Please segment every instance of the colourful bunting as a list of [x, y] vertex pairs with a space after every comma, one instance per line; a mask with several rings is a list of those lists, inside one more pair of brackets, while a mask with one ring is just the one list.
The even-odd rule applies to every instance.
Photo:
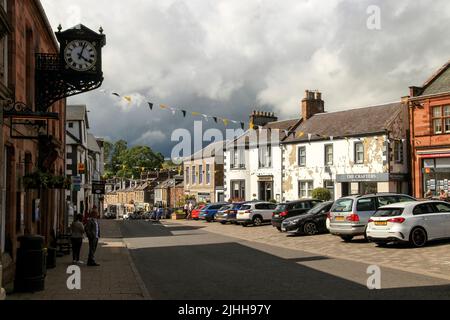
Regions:
[[133, 102], [132, 101], [132, 98], [129, 96], [124, 96], [124, 99], [129, 103]]
[[305, 133], [300, 131], [300, 132], [297, 133], [297, 138], [303, 138], [305, 134]]
[[148, 103], [150, 110], [153, 110], [154, 104], [149, 102]]
[[187, 115], [187, 111], [186, 110], [182, 110], [183, 117], [186, 118]]

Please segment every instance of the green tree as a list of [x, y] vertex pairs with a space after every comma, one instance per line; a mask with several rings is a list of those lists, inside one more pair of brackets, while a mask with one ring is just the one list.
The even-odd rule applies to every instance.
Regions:
[[136, 146], [132, 148], [122, 151], [117, 161], [119, 169], [117, 173], [118, 177], [131, 178], [139, 178], [142, 172], [148, 170], [161, 169], [164, 162], [164, 156], [160, 153], [155, 153], [150, 147], [146, 146]]
[[104, 150], [105, 170], [105, 174], [106, 178], [110, 178], [114, 176], [114, 169], [112, 165], [111, 159], [114, 148], [114, 146], [111, 142], [107, 141], [104, 141]]
[[128, 144], [127, 142], [123, 140], [118, 140], [120, 141], [115, 142], [111, 153], [111, 171], [114, 176], [120, 175], [119, 174], [119, 172], [123, 170], [123, 164], [122, 159], [123, 155], [127, 152], [128, 148]]
[[332, 196], [331, 197], [331, 193], [328, 189], [322, 188], [318, 188], [314, 190], [313, 189], [312, 196], [313, 198], [319, 200], [326, 201], [330, 201]]

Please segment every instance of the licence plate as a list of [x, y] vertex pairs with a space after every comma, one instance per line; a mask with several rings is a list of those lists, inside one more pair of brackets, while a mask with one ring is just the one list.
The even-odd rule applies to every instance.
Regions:
[[373, 223], [376, 225], [374, 226], [387, 226], [388, 224], [388, 222], [386, 221], [377, 221]]
[[336, 217], [335, 220], [338, 221], [345, 221], [345, 218], [340, 216], [338, 217]]
[[279, 218], [279, 215], [277, 214], [278, 215], [274, 215], [275, 218]]

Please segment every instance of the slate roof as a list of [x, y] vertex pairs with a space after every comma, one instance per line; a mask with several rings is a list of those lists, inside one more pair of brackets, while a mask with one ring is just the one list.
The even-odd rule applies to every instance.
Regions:
[[223, 154], [223, 149], [224, 151], [227, 142], [223, 141], [218, 141], [220, 142], [216, 142], [212, 143], [200, 151], [197, 152], [190, 156], [185, 159], [187, 161], [203, 159], [213, 157], [217, 154]]
[[87, 106], [85, 105], [68, 105], [66, 109], [66, 120], [69, 121], [86, 121], [86, 126], [89, 130], [89, 123], [87, 113]]
[[428, 95], [432, 95], [440, 93], [450, 92], [450, 60], [431, 77], [426, 82], [423, 86], [424, 90], [422, 94], [424, 96]]
[[[402, 109], [402, 102], [397, 102], [388, 104], [358, 109], [354, 109], [338, 112], [318, 114], [300, 124], [295, 131], [295, 135], [292, 134], [282, 142], [285, 143], [308, 142], [309, 138], [308, 134], [312, 134], [311, 141], [317, 141], [327, 139], [332, 136], [337, 139], [346, 137], [359, 136], [370, 134], [374, 134], [383, 132], [389, 128], [389, 125]], [[305, 133], [303, 137], [298, 137], [301, 132]]]
[[93, 135], [89, 133], [88, 136], [88, 149], [96, 153], [101, 153], [101, 150], [98, 144], [97, 140], [94, 135]]

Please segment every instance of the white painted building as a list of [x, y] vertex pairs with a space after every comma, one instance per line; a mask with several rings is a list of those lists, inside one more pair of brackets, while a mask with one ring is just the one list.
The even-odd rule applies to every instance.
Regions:
[[311, 198], [314, 188], [326, 188], [331, 192], [334, 199], [354, 194], [361, 194], [383, 192], [409, 193], [407, 148], [408, 142], [408, 127], [407, 106], [401, 102], [378, 106], [332, 113], [324, 113], [324, 103], [321, 98], [321, 94], [307, 92], [307, 97], [303, 100], [302, 121], [293, 134], [283, 141], [283, 201], [291, 201], [303, 198]]
[[282, 197], [282, 153], [279, 142], [285, 137], [285, 131], [294, 128], [298, 124], [298, 120], [277, 121], [277, 118], [272, 114], [258, 112], [254, 112], [251, 117], [251, 122], [259, 128], [247, 131], [243, 136], [228, 145], [225, 154], [225, 199], [236, 201], [248, 201], [255, 200], [270, 201], [272, 200], [281, 201]]

